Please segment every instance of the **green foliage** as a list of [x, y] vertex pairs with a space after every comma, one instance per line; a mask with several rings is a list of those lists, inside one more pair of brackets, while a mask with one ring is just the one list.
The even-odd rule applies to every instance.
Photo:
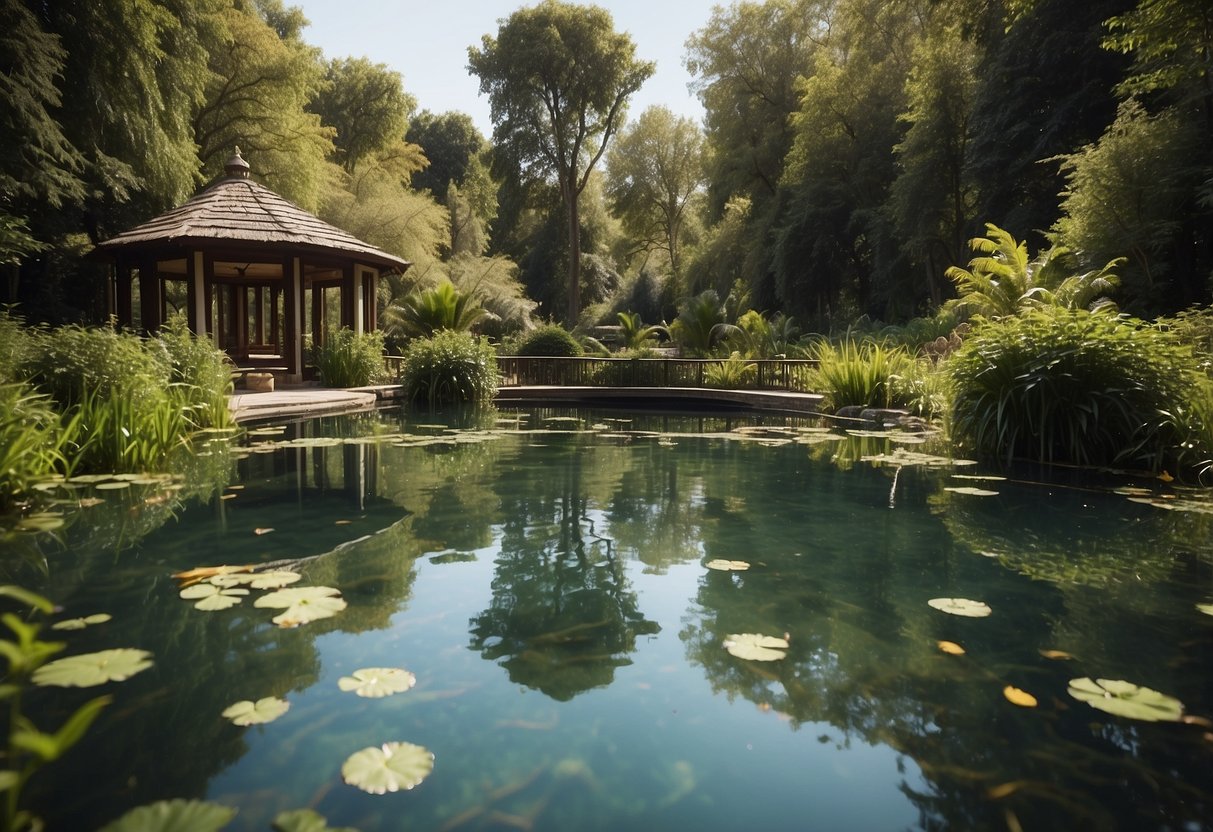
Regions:
[[709, 289], [688, 300], [679, 315], [670, 328], [671, 336], [684, 352], [692, 356], [702, 357], [711, 355], [717, 343], [729, 333], [725, 307], [714, 290]]
[[441, 330], [467, 331], [488, 314], [470, 294], [459, 290], [448, 280], [434, 287], [410, 293], [399, 306], [391, 307], [385, 311], [389, 332], [403, 334], [410, 337], [430, 337]]
[[380, 331], [356, 334], [352, 329], [343, 328], [329, 334], [321, 346], [312, 350], [311, 359], [316, 367], [321, 383], [330, 387], [359, 387], [368, 385], [383, 373], [384, 335]]
[[65, 428], [48, 397], [36, 393], [22, 382], [0, 383], [0, 510], [7, 509], [21, 496], [29, 492], [32, 485], [54, 473], [66, 473], [70, 463], [64, 451], [74, 439], [77, 422], [69, 422]]
[[700, 191], [705, 177], [704, 143], [701, 130], [692, 119], [677, 117], [666, 107], [650, 107], [644, 111], [634, 125], [623, 131], [608, 155], [608, 179], [607, 196], [638, 251], [661, 251], [667, 259], [670, 271], [677, 280], [682, 270], [682, 244], [685, 224], [691, 214], [692, 200]]
[[404, 92], [401, 76], [383, 64], [372, 63], [368, 58], [346, 58], [330, 60], [327, 69], [326, 84], [312, 105], [325, 124], [336, 128], [336, 142], [340, 164], [351, 174], [363, 160], [402, 145], [407, 128], [408, 114], [415, 108], [415, 100]]
[[1119, 260], [1109, 261], [1101, 269], [1073, 275], [1074, 260], [1069, 249], [1056, 244], [1029, 260], [1026, 243], [1016, 241], [1010, 233], [992, 224], [987, 224], [987, 237], [971, 239], [970, 245], [980, 255], [971, 260], [969, 271], [953, 265], [945, 273], [955, 283], [959, 297], [949, 303], [949, 308], [963, 315], [996, 318], [1010, 316], [1029, 308], [1054, 307], [1073, 309], [1105, 307], [1108, 303], [1106, 295], [1117, 287], [1118, 279], [1112, 270], [1121, 264]]
[[518, 9], [501, 22], [496, 38], [485, 35], [480, 48], [469, 48], [469, 71], [480, 79], [480, 92], [489, 97], [496, 146], [533, 180], [556, 179], [567, 212], [569, 237], [568, 322], [577, 322], [581, 309], [579, 200], [599, 159], [621, 124], [628, 99], [655, 70], [655, 64], [638, 60], [630, 35], [615, 32], [611, 15], [601, 7], [546, 0], [535, 6]]
[[549, 323], [522, 334], [513, 346], [513, 354], [524, 356], [547, 356], [568, 357], [581, 355], [583, 351], [576, 338], [557, 323]]
[[472, 296], [488, 313], [479, 323], [479, 331], [498, 337], [508, 333], [526, 329], [531, 326], [537, 304], [526, 295], [525, 289], [518, 278], [518, 268], [513, 262], [502, 256], [488, 257], [455, 254], [445, 265], [451, 281], [459, 290]]
[[664, 335], [668, 336], [668, 329], [660, 325], [644, 325], [639, 313], [619, 312], [617, 316], [619, 322], [622, 347], [627, 350], [641, 350], [650, 345]]
[[[80, 706], [53, 733], [40, 731], [24, 713], [22, 700], [30, 688], [32, 675], [66, 647], [63, 643], [42, 641], [38, 637], [43, 625], [25, 620], [9, 611], [0, 618], [11, 634], [9, 638], [0, 640], [0, 653], [7, 662], [4, 675], [5, 684], [0, 687], [0, 700], [6, 700], [9, 716], [4, 769], [0, 771], [0, 789], [4, 794], [1, 828], [9, 832], [24, 829], [41, 829], [41, 820], [21, 808], [21, 793], [30, 778], [46, 765], [60, 757], [80, 740], [103, 708], [112, 701], [110, 696], [97, 697]], [[54, 606], [48, 599], [17, 586], [0, 586], [0, 596], [13, 600], [35, 614], [47, 615], [53, 611]]]
[[750, 386], [756, 377], [757, 371], [756, 365], [742, 357], [740, 353], [734, 351], [728, 358], [706, 368], [705, 373], [705, 382], [709, 387], [738, 389]]
[[154, 405], [165, 397], [171, 378], [171, 368], [166, 354], [156, 343], [147, 348], [139, 337], [110, 327], [90, 328], [67, 326], [55, 330], [36, 333], [27, 371], [32, 382], [41, 390], [49, 394], [62, 409], [77, 404], [89, 396], [129, 398], [135, 405]]
[[191, 424], [198, 428], [218, 428], [228, 426], [232, 421], [226, 397], [231, 391], [230, 365], [225, 355], [210, 339], [197, 337], [189, 330], [185, 315], [179, 313], [170, 317], [157, 336], [170, 361], [172, 383], [170, 393], [184, 411]]
[[985, 456], [1095, 465], [1104, 464], [1136, 465], [1155, 470], [1175, 464], [1185, 471], [1208, 459], [1213, 449], [1213, 423], [1209, 420], [1210, 380], [1199, 371], [1191, 350], [1171, 335], [1136, 320], [1067, 309], [1044, 308], [978, 326], [948, 364], [955, 389], [951, 410], [953, 438]]
[[496, 392], [499, 381], [495, 352], [487, 342], [466, 332], [446, 330], [436, 333], [431, 339], [415, 339], [406, 348], [401, 370], [401, 382], [410, 401], [431, 406], [444, 403], [490, 403]]
[[731, 345], [735, 345], [744, 356], [751, 358], [768, 358], [785, 357], [796, 348], [799, 330], [791, 318], [780, 313], [769, 320], [755, 310], [749, 310], [738, 318], [737, 324], [729, 329], [727, 338]]
[[895, 396], [898, 380], [909, 376], [915, 360], [899, 347], [890, 347], [871, 341], [860, 343], [848, 338], [836, 346], [825, 340], [818, 341], [811, 348], [810, 353], [817, 361], [814, 388], [827, 396], [831, 407], [836, 410], [846, 406], [885, 407], [904, 403]]

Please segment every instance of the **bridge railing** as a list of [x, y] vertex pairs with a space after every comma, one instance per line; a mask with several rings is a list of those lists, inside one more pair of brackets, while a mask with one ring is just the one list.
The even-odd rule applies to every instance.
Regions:
[[722, 383], [724, 359], [642, 358], [497, 356], [502, 386], [602, 386], [625, 387], [692, 387], [735, 386], [744, 388], [812, 392], [810, 377], [817, 362], [805, 359], [765, 359], [745, 360], [742, 378], [734, 383]]

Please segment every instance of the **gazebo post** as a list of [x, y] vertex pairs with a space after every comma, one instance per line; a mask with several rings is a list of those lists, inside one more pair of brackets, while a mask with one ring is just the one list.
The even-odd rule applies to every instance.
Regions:
[[283, 341], [286, 364], [292, 381], [297, 382], [302, 381], [303, 361], [301, 340], [303, 331], [302, 298], [302, 265], [299, 257], [285, 259], [283, 266], [284, 282], [284, 313], [283, 317], [285, 331]]
[[343, 265], [340, 289], [340, 327], [358, 331], [358, 325], [355, 319], [355, 267], [353, 262], [347, 262]]
[[252, 287], [254, 294], [253, 314], [254, 328], [253, 338], [256, 344], [261, 345], [265, 345], [264, 309], [263, 296], [266, 288], [260, 284], [258, 284]]
[[[276, 353], [285, 357], [282, 343], [280, 339], [279, 324], [279, 313], [282, 290], [277, 287], [270, 287], [270, 342], [274, 345]], [[284, 282], [288, 283], [293, 279], [289, 261], [283, 268]]]

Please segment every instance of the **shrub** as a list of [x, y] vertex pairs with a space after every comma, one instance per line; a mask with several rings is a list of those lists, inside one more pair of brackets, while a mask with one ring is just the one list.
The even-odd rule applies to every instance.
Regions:
[[331, 387], [358, 387], [368, 385], [383, 373], [384, 335], [380, 331], [356, 334], [348, 327], [328, 334], [324, 344], [311, 350], [311, 357], [322, 384]]
[[955, 387], [951, 410], [954, 438], [984, 455], [1081, 464], [1134, 464], [1156, 470], [1168, 464], [1190, 469], [1210, 456], [1210, 381], [1198, 369], [1192, 350], [1167, 333], [1133, 319], [1078, 310], [1043, 309], [979, 326], [948, 364]]
[[547, 356], [568, 357], [581, 355], [584, 351], [572, 334], [557, 324], [549, 323], [521, 335], [514, 345], [514, 354], [522, 356]]
[[894, 394], [897, 379], [908, 375], [913, 369], [914, 360], [900, 347], [887, 347], [871, 341], [860, 344], [848, 339], [836, 346], [825, 340], [819, 341], [810, 348], [810, 355], [819, 362], [815, 373], [814, 384], [818, 392], [825, 394], [834, 410], [849, 406], [874, 407], [888, 407], [895, 403], [902, 404]]
[[744, 388], [752, 385], [756, 376], [757, 370], [755, 364], [744, 359], [736, 350], [729, 358], [706, 368], [705, 375], [705, 381], [708, 386], [719, 388]]
[[707, 290], [693, 298], [689, 299], [670, 328], [671, 336], [688, 355], [701, 357], [711, 355], [716, 344], [727, 335], [730, 330], [726, 320], [726, 308], [715, 291]]
[[33, 351], [33, 338], [23, 325], [20, 319], [12, 315], [8, 309], [0, 308], [0, 384], [12, 382], [20, 379], [27, 366]]
[[171, 360], [161, 344], [148, 350], [138, 336], [106, 327], [87, 329], [77, 326], [66, 326], [53, 331], [34, 333], [28, 370], [31, 381], [42, 391], [48, 394], [63, 408], [78, 404], [90, 395], [130, 397], [137, 405], [154, 406], [165, 397], [171, 378]]
[[413, 340], [406, 348], [402, 364], [401, 379], [407, 397], [414, 402], [424, 402], [431, 406], [449, 402], [458, 403], [463, 402], [482, 403], [491, 401], [497, 390], [499, 379], [495, 353], [487, 341], [479, 339], [468, 333], [448, 330], [437, 333], [433, 338]]

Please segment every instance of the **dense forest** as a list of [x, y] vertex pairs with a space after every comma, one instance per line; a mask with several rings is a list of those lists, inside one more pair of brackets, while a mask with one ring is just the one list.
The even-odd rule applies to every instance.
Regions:
[[[55, 323], [104, 318], [104, 265], [81, 259], [94, 244], [187, 198], [216, 174], [238, 144], [261, 182], [323, 218], [415, 264], [383, 289], [393, 297], [447, 279], [476, 295], [504, 329], [538, 317], [593, 324], [633, 310], [649, 321], [672, 318], [683, 301], [707, 289], [754, 308], [794, 316], [804, 329], [838, 330], [860, 319], [895, 323], [930, 314], [956, 292], [945, 271], [971, 260], [969, 241], [993, 223], [1037, 248], [1065, 247], [1077, 274], [1117, 261], [1119, 308], [1146, 317], [1209, 302], [1213, 262], [1213, 5], [1201, 0], [774, 0], [720, 6], [686, 44], [685, 60], [707, 113], [702, 126], [659, 107], [628, 114], [627, 101], [653, 71], [604, 10], [549, 0], [487, 25], [484, 42], [469, 45], [468, 66], [492, 104], [494, 136], [482, 136], [466, 113], [419, 111], [398, 73], [362, 57], [326, 56], [310, 43], [303, 13], [279, 0], [0, 0], [0, 271], [0, 299], [29, 319]], [[557, 107], [524, 94], [534, 77], [555, 78]], [[558, 26], [565, 40], [529, 50], [541, 28]]]

